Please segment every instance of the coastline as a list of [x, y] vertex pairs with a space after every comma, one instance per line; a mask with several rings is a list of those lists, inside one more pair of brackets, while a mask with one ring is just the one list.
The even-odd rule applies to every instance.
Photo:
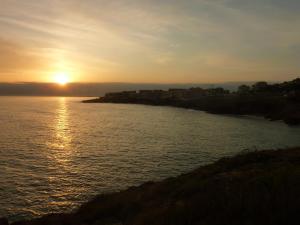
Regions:
[[214, 114], [240, 115], [247, 116], [253, 116], [262, 117], [269, 120], [274, 121], [280, 120], [289, 125], [300, 125], [300, 103], [296, 102], [291, 102], [282, 97], [264, 97], [258, 96], [242, 97], [234, 95], [227, 96], [214, 96], [202, 97], [196, 100], [161, 99], [147, 99], [132, 97], [126, 97], [122, 98], [116, 97], [112, 98], [107, 96], [81, 101], [84, 103], [103, 103], [126, 104], [139, 104], [155, 106], [168, 106], [203, 111]]
[[140, 104], [160, 106], [170, 106], [198, 110], [205, 111], [209, 113], [217, 114], [248, 115], [261, 116], [270, 120], [281, 120], [290, 125], [300, 125], [300, 77], [291, 81], [275, 84], [269, 84], [266, 82], [257, 82], [251, 86], [243, 85], [239, 86], [237, 91], [230, 91], [220, 87], [204, 89], [200, 87], [194, 87], [186, 89], [152, 90], [128, 91], [109, 93], [105, 94], [105, 96], [94, 99], [83, 101], [83, 103], [113, 103]]
[[[50, 215], [37, 219], [12, 223], [12, 225], [84, 225], [119, 225], [123, 224], [138, 225], [144, 225], [148, 224], [155, 225], [170, 224], [174, 225], [195, 224], [206, 224], [210, 225], [221, 224], [297, 224], [300, 218], [297, 211], [300, 205], [299, 197], [300, 183], [300, 148], [290, 148], [292, 149], [259, 151], [239, 155], [229, 158], [224, 158], [212, 164], [198, 168], [192, 172], [158, 182], [149, 182], [137, 187], [133, 187], [126, 190], [115, 193], [100, 195], [93, 200], [83, 205], [75, 212], [68, 214], [62, 214]], [[4, 219], [1, 225], [8, 224]]]

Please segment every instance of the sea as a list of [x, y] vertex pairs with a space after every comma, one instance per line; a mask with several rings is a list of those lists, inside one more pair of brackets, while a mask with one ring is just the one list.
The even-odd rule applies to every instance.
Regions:
[[150, 181], [156, 181], [186, 173], [200, 166], [211, 163], [223, 157], [228, 157], [238, 154], [265, 149], [275, 149], [300, 146], [300, 127], [291, 127], [280, 121], [272, 122], [259, 117], [222, 115], [215, 115], [193, 110], [170, 107], [137, 105], [131, 104], [85, 104], [80, 102], [88, 98], [47, 97], [0, 97], [0, 217], [7, 217], [11, 221], [34, 218], [50, 213], [70, 212], [97, 195], [121, 190]]

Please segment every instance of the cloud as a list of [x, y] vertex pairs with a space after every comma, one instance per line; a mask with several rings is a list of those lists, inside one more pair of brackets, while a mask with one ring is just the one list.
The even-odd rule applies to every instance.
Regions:
[[[177, 0], [118, 0], [114, 1], [102, 0], [42, 0], [38, 1], [32, 0], [23, 1], [13, 0], [2, 0], [0, 11], [0, 20], [1, 38], [17, 43], [19, 50], [4, 50], [10, 52], [9, 60], [12, 65], [12, 58], [33, 59], [24, 61], [18, 60], [20, 65], [9, 66], [16, 68], [20, 71], [38, 70], [48, 66], [43, 64], [52, 63], [59, 54], [52, 54], [46, 50], [62, 50], [63, 58], [85, 71], [84, 75], [85, 79], [101, 81], [105, 76], [106, 81], [128, 81], [133, 79], [157, 81], [163, 73], [165, 78], [170, 80], [185, 76], [186, 81], [208, 79], [203, 74], [215, 74], [225, 70], [218, 79], [249, 79], [243, 74], [252, 72], [256, 69], [257, 76], [270, 77], [279, 71], [283, 74], [298, 71], [299, 67], [295, 59], [299, 54], [298, 48], [300, 36], [300, 17], [296, 10], [299, 6], [299, 0], [289, 0], [285, 1], [275, 0], [255, 0], [251, 1], [237, 0], [191, 0], [187, 1]], [[232, 70], [239, 71], [239, 77], [230, 75]], [[0, 52], [0, 57], [4, 58], [4, 53]]]
[[26, 47], [16, 43], [2, 39], [0, 39], [0, 72], [2, 80], [11, 76], [15, 76], [20, 77], [24, 74], [32, 72], [38, 70], [45, 66], [44, 59], [37, 55], [30, 49], [26, 48]]

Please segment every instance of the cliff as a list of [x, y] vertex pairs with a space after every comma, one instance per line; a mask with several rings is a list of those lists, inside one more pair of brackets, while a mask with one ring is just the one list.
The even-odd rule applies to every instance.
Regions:
[[123, 225], [217, 225], [221, 224], [228, 225], [248, 225], [252, 224], [259, 225], [289, 225], [298, 224], [300, 220], [299, 210], [300, 206], [300, 148], [293, 149], [262, 151], [243, 154], [230, 158], [224, 158], [210, 165], [201, 167], [191, 172], [175, 178], [170, 178], [160, 182], [149, 182], [137, 187], [133, 187], [124, 191], [99, 196], [85, 204], [72, 214], [65, 214], [51, 215], [29, 221], [21, 221], [12, 224], [15, 225]]

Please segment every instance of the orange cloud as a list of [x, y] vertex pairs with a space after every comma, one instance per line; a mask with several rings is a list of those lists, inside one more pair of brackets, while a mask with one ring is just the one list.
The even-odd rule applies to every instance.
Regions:
[[22, 45], [8, 40], [0, 39], [0, 68], [1, 80], [3, 81], [7, 80], [11, 80], [11, 76], [13, 76], [15, 81], [21, 78], [26, 74], [32, 73], [35, 71], [40, 71], [41, 69], [46, 67], [46, 63], [42, 57], [35, 54], [31, 49], [26, 47]]

